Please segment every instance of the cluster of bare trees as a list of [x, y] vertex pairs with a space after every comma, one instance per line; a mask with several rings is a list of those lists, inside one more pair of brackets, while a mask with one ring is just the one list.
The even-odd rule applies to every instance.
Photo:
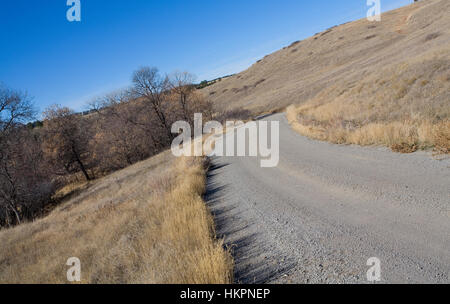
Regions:
[[41, 138], [39, 133], [23, 127], [23, 123], [33, 118], [34, 114], [32, 103], [26, 95], [1, 86], [0, 91], [0, 226], [8, 226], [18, 224], [25, 218], [32, 218], [41, 212], [44, 206], [50, 199], [55, 187], [54, 183], [49, 176], [48, 167], [44, 165], [44, 156], [40, 145]]
[[87, 120], [77, 116], [73, 110], [65, 107], [51, 106], [43, 113], [45, 121], [42, 136], [42, 148], [47, 160], [53, 165], [53, 172], [59, 175], [72, 174], [81, 172], [87, 181], [93, 179], [88, 172], [88, 165], [93, 166], [96, 164], [91, 164], [93, 160], [90, 154], [89, 144], [92, 136], [92, 129]]
[[194, 113], [202, 113], [207, 117], [212, 117], [212, 106], [205, 98], [196, 91], [193, 82], [193, 76], [188, 73], [175, 73], [170, 76], [160, 74], [156, 68], [145, 67], [135, 72], [132, 79], [133, 83], [132, 87], [127, 90], [117, 92], [91, 103], [91, 108], [95, 110], [96, 115], [93, 115], [95, 130], [95, 139], [94, 150], [97, 157], [96, 163], [102, 171], [115, 170], [129, 165], [167, 149], [170, 145], [174, 136], [171, 132], [171, 126], [175, 121], [184, 120], [193, 124]]
[[49, 203], [56, 189], [74, 178], [84, 179], [88, 181], [114, 170], [120, 169], [147, 158], [168, 148], [174, 136], [171, 132], [171, 125], [178, 120], [184, 120], [193, 124], [194, 113], [203, 113], [207, 118], [212, 116], [212, 105], [195, 90], [192, 74], [186, 73], [175, 73], [169, 76], [163, 75], [155, 68], [144, 67], [133, 73], [132, 85], [129, 89], [110, 94], [91, 103], [90, 115], [80, 115], [68, 108], [59, 106], [52, 106], [43, 113], [43, 127], [27, 128], [24, 124], [35, 117], [32, 104], [26, 95], [1, 87], [0, 92], [0, 226], [11, 226], [33, 218], [41, 213], [45, 205]]

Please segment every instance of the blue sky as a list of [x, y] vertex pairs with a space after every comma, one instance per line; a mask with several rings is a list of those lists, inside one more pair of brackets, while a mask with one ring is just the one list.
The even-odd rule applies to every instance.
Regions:
[[[189, 0], [81, 0], [81, 22], [68, 22], [66, 18], [68, 7], [65, 0], [0, 0], [0, 81], [10, 87], [28, 92], [33, 98], [39, 110], [56, 103], [66, 105], [78, 110], [84, 109], [86, 103], [95, 97], [129, 85], [132, 72], [141, 66], [157, 66], [164, 74], [177, 70], [188, 71], [196, 75], [198, 80], [210, 79], [244, 70], [260, 58], [287, 45], [296, 40], [303, 39], [332, 26], [364, 17], [368, 8], [365, 0], [350, 0], [340, 1], [332, 0], [312, 1], [290, 0], [215, 0], [211, 1]], [[381, 0], [383, 11], [409, 4], [413, 0]]]

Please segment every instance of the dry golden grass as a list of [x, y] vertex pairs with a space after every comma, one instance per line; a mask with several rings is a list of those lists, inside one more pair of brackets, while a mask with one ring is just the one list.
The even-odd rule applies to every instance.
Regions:
[[433, 130], [433, 137], [435, 145], [435, 149], [440, 153], [444, 153], [446, 154], [450, 153], [450, 121], [447, 121], [442, 123], [435, 126]]
[[[389, 67], [377, 74], [361, 79], [359, 85], [350, 88], [343, 83], [337, 83], [301, 105], [287, 107], [287, 118], [295, 130], [304, 135], [313, 138], [338, 143], [365, 145], [382, 145], [390, 147], [395, 151], [406, 153], [433, 147], [440, 153], [448, 153], [450, 145], [450, 134], [449, 130], [450, 116], [450, 83], [446, 78], [450, 70], [450, 49], [446, 54], [447, 62], [433, 65], [433, 56], [410, 59], [400, 66], [396, 65]], [[423, 88], [423, 82], [427, 84], [428, 88]], [[344, 91], [338, 90], [346, 87]]]
[[215, 237], [213, 220], [202, 198], [205, 188], [205, 172], [203, 159], [199, 158], [174, 159], [168, 152], [145, 161], [91, 183], [86, 189], [55, 210], [48, 217], [10, 229], [0, 231], [0, 283], [67, 283], [66, 274], [69, 267], [64, 265], [69, 257], [78, 257], [81, 261], [82, 283], [230, 283], [232, 279], [232, 260], [229, 253]]
[[386, 64], [360, 78], [357, 82], [336, 81], [336, 83], [324, 89], [319, 94], [299, 105], [288, 107], [288, 119], [296, 130], [302, 134], [316, 139], [329, 141], [335, 143], [343, 143], [363, 145], [385, 145], [399, 152], [413, 152], [419, 149], [434, 147], [437, 151], [446, 153], [450, 145], [448, 138], [448, 125], [450, 121], [450, 50], [448, 46], [427, 50], [415, 56], [411, 54], [399, 63]]
[[[368, 122], [366, 125], [346, 126], [342, 120], [326, 121], [317, 121], [310, 118], [307, 122], [303, 116], [302, 107], [289, 106], [287, 110], [287, 118], [294, 130], [305, 136], [320, 140], [327, 141], [338, 144], [377, 145], [381, 145], [389, 147], [394, 151], [398, 152], [409, 153], [422, 149], [434, 148], [437, 153], [449, 153], [450, 149], [450, 120], [446, 119], [442, 121], [420, 120], [405, 119], [404, 121], [391, 121], [387, 120], [379, 122]], [[314, 112], [308, 111], [308, 117], [312, 117]]]

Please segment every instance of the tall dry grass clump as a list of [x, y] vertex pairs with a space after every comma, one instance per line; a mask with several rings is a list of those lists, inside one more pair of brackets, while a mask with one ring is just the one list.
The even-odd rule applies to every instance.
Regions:
[[447, 154], [450, 153], [450, 121], [446, 121], [439, 124], [434, 127], [433, 133], [435, 145], [435, 148], [438, 152]]
[[428, 54], [410, 58], [400, 64], [393, 64], [370, 74], [359, 80], [358, 84], [341, 81], [326, 88], [320, 93], [303, 104], [289, 107], [287, 111], [288, 120], [298, 132], [311, 138], [344, 144], [373, 145], [382, 145], [390, 147], [395, 151], [402, 152], [413, 152], [419, 149], [425, 149], [433, 147], [438, 153], [448, 153], [449, 141], [450, 103], [450, 48], [443, 53], [431, 51]]
[[88, 184], [85, 189], [55, 210], [45, 218], [9, 229], [0, 231], [0, 283], [67, 283], [66, 274], [69, 267], [65, 265], [68, 258], [76, 257], [80, 258], [82, 283], [232, 283], [232, 258], [215, 237], [213, 220], [202, 198], [205, 188], [205, 167], [202, 158], [175, 159], [168, 153], [164, 153]]
[[420, 149], [426, 149], [433, 148], [435, 152], [446, 154], [450, 153], [450, 120], [434, 122], [428, 120], [420, 121], [409, 120], [388, 122], [372, 122], [365, 125], [354, 127], [343, 126], [342, 121], [334, 123], [323, 123], [312, 121], [302, 123], [302, 111], [294, 106], [290, 106], [287, 110], [287, 118], [293, 129], [303, 135], [311, 138], [338, 144], [353, 144], [365, 146], [374, 145], [386, 146], [391, 148], [395, 152], [409, 153], [414, 152]]

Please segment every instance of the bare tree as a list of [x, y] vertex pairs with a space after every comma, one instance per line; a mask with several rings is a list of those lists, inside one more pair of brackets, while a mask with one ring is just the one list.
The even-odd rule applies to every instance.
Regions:
[[85, 119], [80, 116], [75, 114], [74, 111], [66, 107], [55, 105], [48, 108], [44, 113], [44, 129], [43, 148], [46, 157], [56, 164], [56, 170], [64, 169], [64, 172], [59, 172], [60, 174], [81, 172], [88, 181], [92, 179], [88, 172], [88, 164], [90, 159], [89, 148], [89, 142], [91, 137], [89, 125]]
[[192, 121], [191, 113], [189, 106], [189, 99], [195, 90], [194, 82], [195, 80], [195, 76], [187, 72], [176, 72], [171, 75], [170, 82], [171, 89], [173, 93], [177, 95], [178, 100], [181, 107], [183, 117], [185, 121]]
[[118, 92], [108, 95], [91, 103], [91, 109], [94, 109], [97, 114], [95, 117], [95, 134], [93, 144], [93, 150], [98, 159], [101, 170], [106, 172], [122, 168], [147, 158], [159, 152], [164, 147], [159, 139], [161, 135], [159, 124], [153, 113], [146, 113], [147, 108], [143, 106], [142, 102], [130, 99], [126, 92]]
[[26, 94], [16, 91], [11, 90], [0, 84], [0, 139], [5, 134], [11, 129], [18, 124], [23, 123], [33, 118], [35, 113], [31, 99], [28, 98]]
[[31, 100], [23, 93], [11, 90], [2, 86], [0, 89], [0, 226], [8, 226], [16, 224], [20, 224], [23, 218], [30, 218], [40, 210], [45, 202], [49, 200], [54, 189], [50, 177], [45, 171], [42, 165], [43, 162], [38, 135], [27, 129], [23, 124], [33, 118], [34, 111]]
[[33, 117], [33, 108], [30, 100], [22, 92], [14, 91], [0, 84], [0, 201], [5, 213], [5, 219], [10, 211], [15, 215], [17, 223], [20, 223], [20, 211], [17, 205], [17, 198], [14, 178], [10, 172], [11, 171], [10, 150], [11, 142], [9, 141], [11, 133], [15, 126]]
[[134, 94], [135, 99], [140, 100], [146, 105], [150, 107], [156, 116], [161, 126], [165, 132], [169, 141], [173, 138], [171, 131], [171, 125], [167, 117], [168, 108], [169, 106], [167, 102], [170, 88], [170, 83], [167, 76], [162, 76], [156, 68], [144, 67], [134, 72], [132, 79], [133, 83], [132, 91]]
[[17, 127], [12, 129], [2, 146], [2, 158], [0, 161], [0, 205], [4, 211], [0, 215], [0, 226], [10, 226], [16, 224], [20, 224], [23, 219], [31, 219], [43, 212], [45, 205], [51, 201], [51, 197], [55, 190], [56, 185], [49, 171], [41, 149], [39, 133], [35, 130], [30, 130], [24, 127]]

